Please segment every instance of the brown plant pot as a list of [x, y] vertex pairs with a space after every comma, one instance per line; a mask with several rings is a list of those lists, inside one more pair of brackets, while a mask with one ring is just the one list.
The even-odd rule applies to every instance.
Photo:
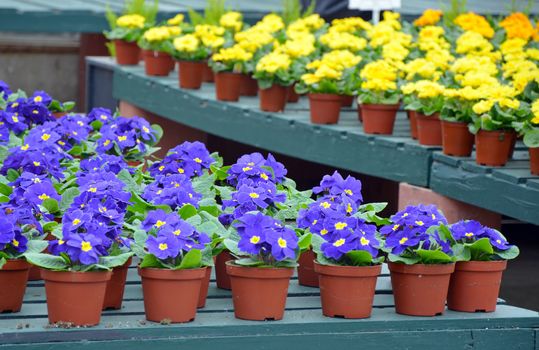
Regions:
[[230, 278], [227, 272], [226, 267], [226, 262], [235, 259], [228, 251], [223, 251], [216, 256], [215, 264], [216, 282], [217, 287], [221, 289], [230, 290], [231, 286]]
[[141, 51], [136, 42], [129, 42], [122, 40], [114, 40], [115, 49], [116, 53], [116, 60], [119, 65], [137, 65], [139, 62]]
[[301, 253], [298, 263], [297, 272], [298, 270], [298, 281], [299, 285], [311, 287], [319, 287], [319, 277], [315, 270], [314, 266], [315, 254], [312, 250], [308, 250]]
[[447, 297], [450, 278], [451, 274], [454, 270], [456, 264], [436, 264], [430, 265], [420, 264], [410, 265], [388, 262], [390, 273], [396, 311], [396, 313], [414, 316], [432, 316], [441, 315], [444, 310]]
[[506, 269], [507, 263], [506, 259], [501, 261], [477, 261], [457, 262], [454, 272], [451, 277], [447, 302], [448, 309], [463, 312], [494, 312], [496, 308], [503, 272]]
[[229, 72], [221, 72], [215, 74], [215, 80], [216, 96], [217, 100], [224, 101], [229, 101], [234, 102], [239, 100], [240, 94], [240, 88], [243, 81], [241, 74]]
[[288, 87], [288, 93], [287, 102], [292, 103], [297, 103], [299, 100], [300, 96], [295, 90], [295, 84], [292, 85]]
[[342, 98], [341, 105], [343, 107], [352, 107], [354, 99], [354, 96], [352, 95], [341, 95], [341, 100]]
[[142, 279], [142, 284], [145, 314], [147, 320], [155, 322], [182, 323], [194, 320], [196, 313], [202, 281], [205, 277], [207, 268], [172, 270], [152, 268], [139, 268], [138, 271]]
[[376, 134], [391, 135], [393, 132], [394, 125], [399, 104], [388, 105], [378, 104], [364, 104], [360, 105], [364, 132], [367, 134]]
[[29, 271], [31, 265], [24, 260], [7, 260], [0, 272], [0, 313], [7, 312], [19, 312], [21, 309], [28, 279]]
[[237, 318], [249, 320], [279, 320], [283, 318], [285, 307], [289, 282], [294, 270], [291, 268], [267, 268], [247, 267], [235, 265], [233, 261], [228, 261], [226, 264], [227, 272], [231, 278], [232, 294], [235, 316]]
[[201, 308], [205, 307], [209, 288], [211, 274], [212, 268], [213, 267], [210, 266], [206, 267], [205, 275], [201, 283], [201, 285], [198, 302], [197, 307], [197, 308]]
[[366, 266], [336, 266], [322, 265], [314, 261], [315, 271], [320, 275], [320, 291], [323, 315], [330, 317], [351, 318], [368, 318], [371, 314], [376, 285], [377, 278], [381, 271], [382, 265]]
[[214, 73], [212, 69], [209, 65], [207, 61], [205, 61], [203, 66], [202, 73], [202, 78], [203, 82], [213, 83], [215, 80], [215, 78]]
[[459, 122], [453, 122], [442, 120], [442, 141], [443, 153], [447, 155], [461, 157], [469, 157], [472, 152], [474, 141], [474, 135], [469, 132], [468, 125], [467, 123]]
[[538, 175], [539, 175], [539, 147], [534, 147], [536, 148], [529, 148], [530, 164], [530, 168], [531, 174]]
[[245, 74], [241, 74], [240, 96], [257, 96], [259, 88], [258, 87], [258, 82], [251, 75]]
[[362, 112], [361, 105], [358, 104], [357, 109], [358, 120], [360, 123], [364, 123], [363, 122]]
[[260, 109], [264, 111], [273, 112], [279, 112], [284, 111], [287, 99], [288, 87], [278, 85], [274, 83], [270, 88], [266, 89], [260, 89], [260, 95], [259, 99], [260, 103]]
[[512, 144], [517, 134], [511, 130], [505, 130], [491, 131], [479, 130], [475, 136], [476, 152], [476, 163], [481, 165], [494, 166], [504, 166], [508, 160]]
[[410, 131], [412, 139], [416, 140], [418, 137], [417, 126], [417, 122], [416, 111], [411, 110], [407, 110], [407, 113], [409, 121], [410, 127]]
[[418, 112], [416, 112], [417, 128], [418, 138], [419, 144], [429, 146], [442, 146], [442, 130], [441, 123], [438, 113], [428, 116]]
[[179, 70], [178, 75], [180, 88], [189, 89], [200, 89], [202, 82], [202, 73], [204, 62], [190, 61], [178, 61], [178, 66]]
[[110, 279], [107, 283], [104, 301], [103, 306], [103, 310], [110, 309], [121, 309], [125, 287], [128, 269], [131, 264], [132, 260], [130, 257], [124, 265], [113, 268], [112, 275]]
[[56, 119], [59, 119], [68, 114], [67, 112], [55, 112], [53, 114], [52, 112], [52, 116]]
[[170, 55], [164, 52], [155, 51], [151, 50], [143, 50], [143, 54], [145, 66], [145, 71], [146, 75], [153, 76], [168, 76], [171, 70], [174, 66], [174, 63]]
[[47, 299], [48, 318], [50, 323], [62, 322], [75, 326], [90, 326], [99, 324], [102, 310], [107, 282], [111, 277], [112, 271], [82, 272], [52, 271], [43, 269], [41, 274], [45, 282], [45, 287]]
[[42, 280], [41, 275], [41, 269], [37, 266], [31, 265], [29, 271], [28, 277], [28, 281], [35, 281]]
[[309, 93], [310, 117], [312, 123], [317, 124], [334, 124], [338, 123], [342, 101], [341, 95], [333, 94]]

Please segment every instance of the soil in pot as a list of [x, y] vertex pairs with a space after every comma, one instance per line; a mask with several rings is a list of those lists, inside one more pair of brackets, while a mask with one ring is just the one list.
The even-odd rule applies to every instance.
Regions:
[[513, 131], [504, 130], [492, 131], [479, 130], [475, 136], [476, 152], [476, 163], [481, 165], [494, 166], [501, 166], [505, 165], [509, 157], [511, 147], [517, 134]]
[[143, 54], [145, 66], [145, 73], [150, 76], [166, 76], [170, 73], [171, 69], [174, 65], [173, 61], [170, 55], [164, 52], [155, 51], [149, 50], [143, 50]]
[[179, 80], [179, 84], [180, 88], [189, 89], [200, 89], [202, 82], [202, 73], [204, 62], [188, 61], [178, 61], [178, 66], [179, 70], [178, 74]]
[[472, 152], [474, 141], [474, 135], [469, 132], [468, 125], [467, 123], [459, 122], [453, 122], [442, 120], [442, 135], [443, 153], [447, 155], [462, 157], [469, 157]]
[[132, 260], [131, 257], [124, 265], [113, 268], [111, 277], [107, 284], [103, 306], [103, 310], [110, 309], [121, 309], [125, 287], [128, 269], [131, 264]]
[[338, 123], [342, 101], [341, 96], [336, 94], [329, 94], [309, 93], [310, 114], [310, 118], [312, 123], [317, 124], [334, 124]]
[[231, 288], [230, 278], [226, 270], [226, 262], [235, 259], [229, 252], [225, 250], [220, 253], [216, 256], [215, 264], [216, 282], [217, 287], [221, 289], [230, 290]]
[[417, 131], [417, 121], [416, 112], [412, 110], [407, 110], [407, 113], [409, 121], [410, 127], [410, 131], [412, 139], [416, 140], [418, 138]]
[[203, 63], [205, 64], [204, 65], [202, 71], [202, 78], [203, 82], [213, 83], [215, 80], [214, 73], [212, 69], [209, 65], [207, 61]]
[[318, 274], [314, 271], [314, 261], [316, 257], [314, 252], [311, 250], [301, 253], [298, 263], [297, 272], [298, 270], [298, 283], [301, 285], [311, 287], [319, 287], [319, 278]]
[[360, 106], [363, 123], [363, 129], [366, 134], [376, 134], [391, 135], [393, 132], [394, 125], [399, 104], [390, 105], [376, 104], [363, 104]]
[[239, 100], [240, 94], [240, 87], [242, 83], [243, 79], [241, 74], [234, 73], [230, 72], [221, 72], [215, 74], [215, 80], [216, 96], [217, 100], [224, 101], [229, 101], [234, 102]]
[[50, 323], [56, 323], [60, 322], [76, 326], [90, 326], [99, 324], [108, 280], [111, 279], [112, 271], [85, 272], [75, 272], [53, 271], [42, 269], [42, 276], [45, 281], [45, 287], [47, 299], [48, 318]]
[[368, 266], [336, 266], [322, 265], [314, 262], [315, 270], [320, 275], [320, 290], [323, 314], [328, 317], [351, 318], [368, 318], [371, 314], [376, 285], [377, 278], [381, 271], [382, 265]]
[[181, 323], [193, 321], [195, 319], [202, 281], [206, 275], [206, 268], [174, 270], [150, 268], [137, 269], [142, 279], [142, 284], [145, 312], [147, 321], [160, 322]]
[[198, 302], [197, 308], [201, 308], [205, 307], [208, 293], [211, 275], [212, 267], [208, 266], [206, 269], [205, 275], [203, 281], [202, 279], [201, 285]]
[[295, 84], [292, 85], [288, 87], [288, 93], [287, 102], [292, 103], [297, 103], [299, 100], [300, 96], [295, 90]]
[[456, 264], [438, 264], [428, 265], [420, 264], [410, 265], [389, 262], [388, 265], [390, 270], [392, 287], [395, 303], [396, 313], [414, 316], [432, 316], [441, 315], [445, 308], [451, 274], [454, 270]]
[[260, 109], [264, 111], [273, 112], [279, 112], [284, 111], [287, 99], [288, 87], [278, 85], [274, 83], [270, 88], [266, 89], [260, 89], [260, 95], [259, 99], [260, 103]]
[[418, 112], [416, 112], [417, 128], [418, 138], [419, 144], [429, 146], [442, 146], [442, 128], [438, 113], [428, 116]]
[[534, 147], [536, 148], [529, 148], [530, 162], [530, 169], [531, 173], [535, 175], [539, 175], [539, 147]]
[[507, 261], [479, 261], [457, 262], [454, 272], [451, 277], [447, 302], [448, 309], [463, 312], [493, 312], [495, 311], [501, 283], [503, 271], [506, 269]]
[[345, 108], [352, 107], [354, 99], [354, 96], [350, 95], [341, 95], [342, 101], [342, 107], [347, 107]]
[[8, 260], [0, 270], [0, 313], [9, 312], [19, 312], [21, 309], [29, 274], [29, 270], [31, 265], [24, 260]]
[[258, 87], [258, 82], [251, 75], [245, 74], [241, 74], [242, 84], [241, 82], [240, 89], [240, 96], [257, 96], [259, 88]]
[[235, 315], [237, 318], [249, 320], [279, 320], [283, 318], [289, 283], [290, 279], [293, 273], [293, 268], [267, 268], [247, 267], [235, 265], [233, 261], [226, 262], [227, 272], [231, 278], [232, 294]]
[[115, 49], [116, 55], [116, 60], [119, 65], [137, 65], [139, 62], [141, 52], [136, 42], [129, 42], [122, 40], [114, 40]]

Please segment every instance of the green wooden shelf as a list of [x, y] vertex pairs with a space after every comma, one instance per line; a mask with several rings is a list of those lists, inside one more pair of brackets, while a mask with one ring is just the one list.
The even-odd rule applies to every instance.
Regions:
[[429, 174], [432, 152], [439, 147], [423, 147], [409, 137], [409, 124], [403, 112], [399, 113], [395, 128], [395, 136], [377, 136], [364, 134], [356, 112], [351, 109], [343, 110], [338, 125], [315, 125], [309, 122], [308, 100], [304, 96], [298, 104], [288, 104], [284, 113], [274, 113], [264, 112], [258, 109], [258, 97], [242, 97], [238, 103], [223, 103], [215, 100], [214, 84], [204, 84], [200, 90], [184, 90], [178, 88], [177, 74], [172, 74], [166, 78], [146, 77], [142, 66], [116, 66], [114, 71], [113, 94], [115, 99], [126, 101], [158, 115], [203, 131], [229, 139], [306, 160], [396, 181], [402, 181], [421, 186], [428, 186]]
[[487, 314], [481, 313], [470, 314], [447, 311], [443, 315], [430, 318], [399, 315], [395, 313], [389, 275], [385, 266], [379, 278], [371, 318], [362, 320], [350, 320], [329, 318], [322, 316], [318, 289], [299, 286], [295, 277], [291, 280], [284, 319], [280, 321], [269, 321], [263, 322], [234, 319], [231, 292], [216, 288], [213, 278], [211, 283], [206, 307], [198, 311], [195, 321], [185, 324], [166, 325], [145, 321], [140, 280], [134, 267], [129, 269], [123, 308], [119, 310], [104, 311], [99, 327], [63, 329], [48, 327], [43, 281], [29, 282], [21, 312], [0, 314], [0, 349], [71, 349], [76, 346], [82, 346], [86, 349], [141, 349], [149, 346], [161, 349], [213, 349], [217, 347], [223, 350], [243, 348], [268, 349], [326, 349], [331, 346], [357, 348], [358, 344], [363, 348], [391, 349], [436, 346], [440, 349], [537, 349], [535, 341], [539, 328], [539, 313], [506, 305], [500, 300], [496, 312]]
[[539, 225], [539, 177], [531, 175], [528, 154], [527, 150], [517, 147], [513, 158], [503, 167], [488, 167], [475, 164], [474, 158], [459, 158], [447, 156], [439, 152], [434, 152], [430, 182], [430, 186], [434, 191], [455, 199], [504, 214], [517, 219]]

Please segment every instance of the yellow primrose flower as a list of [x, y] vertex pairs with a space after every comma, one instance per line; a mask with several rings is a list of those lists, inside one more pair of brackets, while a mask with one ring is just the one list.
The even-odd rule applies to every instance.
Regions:
[[530, 48], [526, 50], [526, 56], [533, 60], [539, 61], [539, 49], [534, 48]]
[[493, 50], [493, 45], [486, 39], [480, 34], [474, 31], [466, 31], [457, 39], [456, 44], [456, 52], [460, 54], [464, 54], [468, 55], [472, 54], [483, 55]]
[[178, 51], [183, 52], [195, 52], [198, 48], [200, 43], [196, 36], [192, 34], [188, 34], [174, 39], [173, 44], [174, 48]]
[[539, 99], [535, 101], [534, 101], [531, 106], [531, 110], [533, 115], [533, 117], [531, 120], [531, 122], [535, 124], [539, 124]]
[[256, 66], [256, 71], [262, 72], [273, 73], [277, 72], [279, 70], [286, 70], [291, 66], [291, 61], [288, 55], [276, 52], [273, 52], [265, 56], [260, 59]]
[[304, 83], [308, 85], [312, 85], [317, 83], [322, 79], [316, 75], [312, 73], [307, 73], [303, 75], [302, 74], [301, 79]]
[[296, 40], [288, 40], [282, 45], [278, 49], [279, 51], [288, 55], [293, 58], [296, 58], [308, 56], [315, 51], [315, 47], [310, 40], [302, 40], [304, 41]]
[[420, 26], [433, 25], [439, 22], [443, 14], [441, 10], [431, 9], [426, 9], [420, 17], [416, 19], [413, 23], [416, 26]]
[[502, 21], [498, 24], [505, 29], [506, 33], [508, 39], [515, 38], [520, 38], [527, 41], [534, 35], [535, 31], [534, 27], [530, 20], [525, 14], [519, 12], [515, 12], [508, 16]]
[[484, 114], [490, 111], [492, 108], [494, 104], [494, 101], [492, 100], [483, 100], [473, 105], [472, 109], [474, 112], [475, 113], [479, 115]]
[[167, 24], [171, 26], [177, 26], [181, 23], [183, 22], [184, 18], [184, 14], [178, 13], [180, 14], [175, 15], [174, 17], [167, 20]]
[[520, 101], [516, 99], [507, 98], [503, 98], [499, 100], [498, 101], [499, 105], [504, 108], [513, 109], [518, 109], [520, 105]]
[[179, 36], [182, 32], [181, 28], [177, 26], [167, 26], [169, 27], [165, 27], [168, 29], [169, 33], [170, 36], [173, 37]]
[[415, 93], [416, 91], [419, 98], [432, 98], [440, 96], [444, 94], [445, 88], [444, 86], [438, 83], [432, 81], [426, 80], [420, 80], [415, 83]]
[[252, 59], [253, 55], [252, 53], [245, 50], [241, 47], [237, 45], [228, 48], [224, 48], [220, 49], [218, 53], [213, 54], [212, 58], [214, 61], [229, 62], [243, 62], [248, 61]]
[[236, 32], [241, 30], [241, 29], [243, 25], [242, 19], [243, 20], [242, 14], [239, 12], [232, 11], [224, 14], [220, 19], [219, 24], [223, 27], [229, 29], [230, 29]]
[[455, 18], [454, 23], [466, 31], [472, 31], [482, 35], [483, 37], [491, 39], [494, 35], [494, 29], [490, 25], [488, 21], [482, 16], [476, 14], [472, 12], [467, 12], [469, 13], [459, 15]]
[[138, 14], [131, 14], [129, 15], [124, 15], [120, 17], [116, 20], [116, 25], [123, 28], [129, 28], [131, 29], [142, 28], [144, 27], [145, 19], [144, 17]]
[[151, 42], [160, 42], [169, 39], [171, 34], [170, 35], [169, 27], [155, 27], [147, 30], [143, 35], [143, 37], [146, 41]]
[[365, 48], [368, 42], [363, 38], [361, 38], [351, 34], [345, 32], [341, 33], [332, 32], [328, 32], [320, 37], [320, 42], [326, 46], [333, 50], [346, 49], [351, 51], [356, 52]]

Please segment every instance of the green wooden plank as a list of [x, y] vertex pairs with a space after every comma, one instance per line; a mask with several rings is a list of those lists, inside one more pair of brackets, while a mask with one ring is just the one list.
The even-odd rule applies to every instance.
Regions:
[[[343, 112], [338, 125], [330, 126], [310, 124], [308, 112], [265, 113], [254, 107], [253, 98], [242, 98], [239, 103], [223, 103], [214, 100], [213, 84], [207, 84], [199, 91], [180, 90], [177, 86], [177, 78], [172, 75], [166, 78], [145, 77], [142, 67], [116, 67], [114, 74], [113, 94], [116, 99], [124, 100], [158, 115], [215, 135], [306, 160], [397, 181], [403, 181], [422, 186], [428, 185], [432, 148], [423, 147], [409, 139], [385, 137], [363, 134], [356, 112]], [[399, 121], [405, 129], [405, 122], [401, 114]]]
[[528, 330], [520, 330], [516, 329], [510, 330], [493, 330], [486, 329], [482, 330], [472, 330], [473, 344], [473, 350], [486, 350], [499, 348], [500, 349], [510, 349], [533, 350], [535, 346], [535, 332], [531, 332]]

